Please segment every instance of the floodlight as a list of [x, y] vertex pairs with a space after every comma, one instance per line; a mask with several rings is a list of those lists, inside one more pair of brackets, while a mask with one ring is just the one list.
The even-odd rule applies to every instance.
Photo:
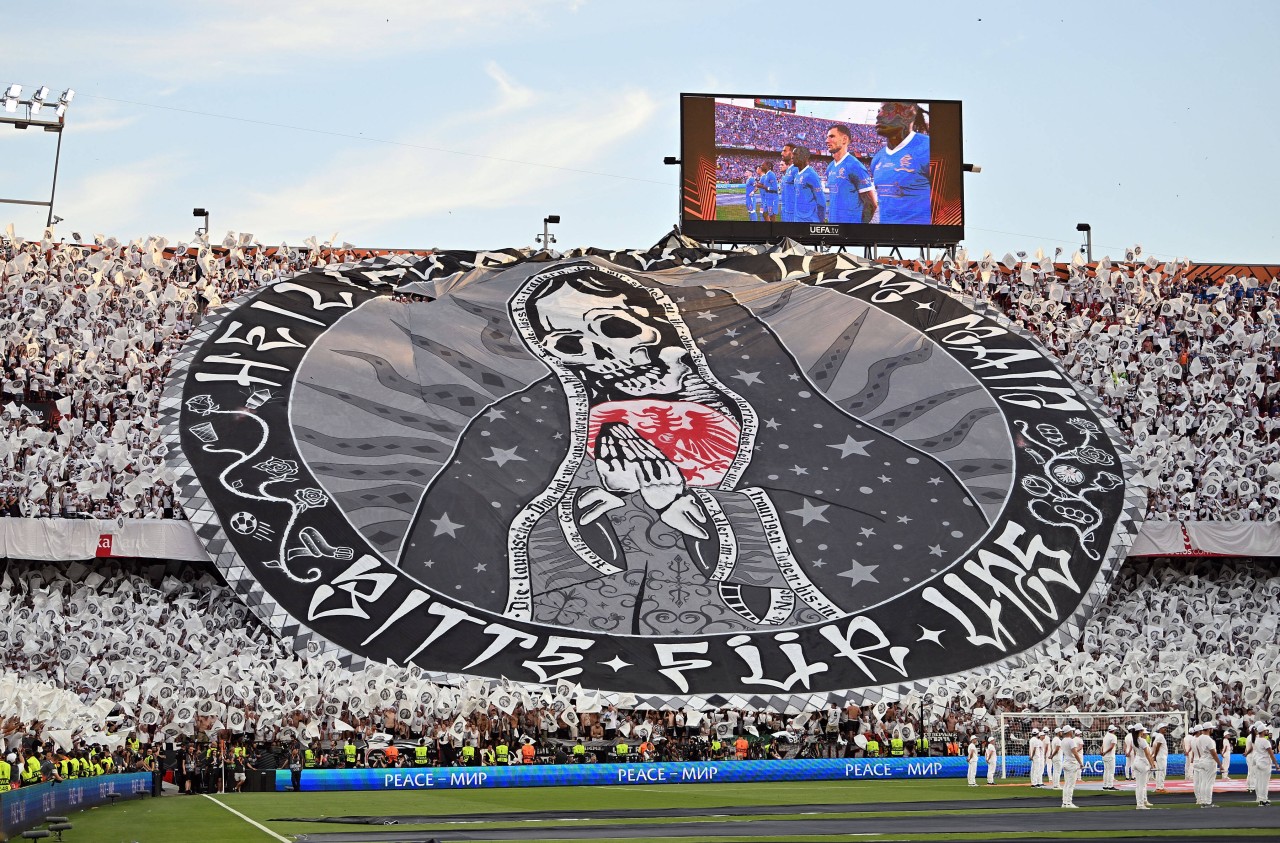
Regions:
[[980, 165], [966, 163], [962, 165], [965, 172], [980, 173], [982, 172], [982, 166]]
[[75, 95], [75, 90], [68, 88], [62, 92], [59, 102], [63, 104], [69, 104], [73, 99]]
[[49, 93], [49, 90], [47, 86], [39, 86], [33, 93], [31, 99], [31, 105], [33, 110], [35, 110], [42, 106]]
[[6, 112], [11, 113], [16, 112], [19, 98], [23, 87], [19, 84], [15, 83], [9, 86], [4, 95], [4, 105]]

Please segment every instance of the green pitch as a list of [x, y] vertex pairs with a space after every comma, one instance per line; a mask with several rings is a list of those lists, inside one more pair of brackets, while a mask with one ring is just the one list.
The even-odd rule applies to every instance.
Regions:
[[[788, 805], [832, 805], [830, 818], [849, 817], [943, 816], [954, 819], [956, 831], [945, 835], [888, 836], [873, 834], [804, 835], [806, 840], [841, 841], [1016, 839], [1026, 834], [981, 832], [981, 818], [993, 811], [982, 806], [986, 800], [1028, 798], [1035, 806], [994, 809], [1005, 813], [1053, 811], [1042, 806], [1045, 793], [1020, 785], [968, 788], [962, 779], [923, 781], [876, 781], [534, 788], [446, 791], [277, 793], [231, 794], [212, 797], [167, 795], [159, 799], [141, 798], [69, 815], [75, 826], [67, 840], [100, 843], [240, 843], [244, 841], [289, 841], [298, 834], [369, 833], [371, 839], [387, 831], [381, 826], [280, 821], [284, 817], [432, 815], [442, 819], [426, 824], [396, 824], [396, 831], [435, 831], [448, 840], [448, 834], [515, 828], [526, 834], [542, 825], [547, 829], [537, 843], [556, 843], [555, 829], [565, 827], [564, 822], [536, 820], [481, 822], [474, 814], [556, 810], [589, 812], [593, 810], [666, 809], [680, 814], [661, 838], [625, 838], [620, 834], [590, 839], [586, 843], [651, 843], [675, 841], [727, 843], [727, 838], [699, 834], [699, 822], [733, 820], [742, 826], [731, 840], [753, 843], [781, 843], [788, 838], [753, 835], [752, 820], [802, 819], [801, 815], [787, 812]], [[1276, 833], [1268, 810], [1258, 810], [1258, 828], [1215, 829], [1215, 834], [1246, 837]], [[1191, 841], [1201, 832], [1189, 831], [1126, 831], [1124, 837], [1180, 837]], [[767, 815], [734, 816], [734, 806], [770, 805], [778, 810]], [[592, 823], [622, 826], [654, 822], [654, 818], [592, 819]], [[918, 803], [965, 801], [972, 807], [936, 811]], [[1091, 793], [1077, 791], [1076, 802], [1088, 811]], [[1070, 837], [1114, 838], [1116, 833], [1076, 833]], [[1092, 810], [1120, 811], [1114, 802]], [[1246, 805], [1233, 794], [1222, 803]], [[876, 805], [873, 813], [858, 810], [859, 805]], [[464, 825], [448, 821], [466, 814]], [[885, 803], [895, 803], [895, 810], [884, 810]], [[1168, 810], [1183, 810], [1193, 806], [1181, 805]]]

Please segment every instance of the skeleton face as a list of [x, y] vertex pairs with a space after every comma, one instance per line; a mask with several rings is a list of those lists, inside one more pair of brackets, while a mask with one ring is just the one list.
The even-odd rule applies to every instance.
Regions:
[[621, 291], [612, 294], [606, 289], [595, 295], [566, 284], [537, 299], [538, 340], [544, 351], [604, 392], [616, 392], [635, 397], [665, 395], [678, 392], [689, 370], [685, 351], [671, 322], [661, 316], [657, 305], [637, 306]]

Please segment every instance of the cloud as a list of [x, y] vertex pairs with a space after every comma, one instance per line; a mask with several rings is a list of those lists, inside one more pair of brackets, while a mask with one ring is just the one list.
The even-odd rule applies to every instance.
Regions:
[[[364, 236], [397, 221], [423, 218], [461, 209], [493, 209], [515, 205], [577, 179], [610, 150], [634, 135], [651, 120], [658, 108], [650, 95], [641, 90], [601, 95], [585, 91], [545, 96], [513, 84], [496, 64], [487, 68], [498, 89], [498, 104], [451, 123], [445, 140], [435, 128], [399, 138], [405, 144], [477, 151], [475, 157], [416, 148], [363, 146], [339, 154], [300, 184], [254, 195], [234, 216], [246, 221], [250, 230], [274, 231], [291, 238], [337, 227], [354, 236]], [[505, 115], [500, 131], [496, 131], [491, 116], [500, 109]], [[555, 109], [537, 107], [544, 98], [556, 102]]]
[[169, 188], [163, 176], [167, 173], [182, 170], [187, 165], [182, 155], [166, 154], [123, 164], [109, 169], [96, 171], [84, 178], [68, 180], [65, 186], [60, 182], [56, 213], [70, 221], [63, 228], [73, 228], [86, 233], [91, 230], [112, 232], [143, 229], [147, 210], [161, 191]]
[[[499, 32], [525, 33], [546, 23], [556, 10], [576, 10], [574, 0], [485, 0], [481, 2], [457, 2], [453, 0], [383, 0], [379, 4], [354, 3], [349, 0], [225, 0], [221, 2], [183, 7], [186, 12], [164, 21], [163, 28], [139, 27], [129, 18], [118, 18], [118, 30], [88, 27], [62, 32], [59, 49], [66, 55], [99, 55], [108, 44], [115, 63], [174, 82], [175, 78], [204, 79], [221, 75], [251, 75], [295, 69], [300, 53], [322, 60], [327, 56], [342, 62], [392, 55], [484, 40]], [[11, 45], [15, 61], [42, 58], [39, 44], [19, 40]]]

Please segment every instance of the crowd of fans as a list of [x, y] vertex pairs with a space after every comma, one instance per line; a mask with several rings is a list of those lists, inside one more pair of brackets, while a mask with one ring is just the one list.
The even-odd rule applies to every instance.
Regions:
[[1006, 255], [1002, 260], [945, 260], [917, 267], [944, 284], [999, 308], [1051, 349], [1074, 380], [1094, 389], [1130, 443], [1149, 492], [1148, 520], [1227, 520], [1280, 522], [1280, 279], [1227, 276], [1216, 284], [1197, 276], [1193, 265], [1158, 261], [1130, 253], [1123, 262], [1102, 261], [1092, 268], [1077, 260], [1064, 265]]
[[581, 745], [595, 757], [678, 758], [736, 757], [743, 737], [749, 757], [888, 755], [906, 744], [914, 753], [956, 750], [966, 735], [995, 733], [1000, 712], [1077, 711], [1082, 725], [1088, 711], [1184, 711], [1235, 729], [1276, 718], [1280, 639], [1277, 633], [1280, 574], [1269, 561], [1163, 559], [1131, 562], [1122, 571], [1109, 598], [1088, 623], [1076, 648], [1047, 654], [1044, 661], [932, 682], [926, 692], [868, 706], [854, 696], [844, 704], [776, 713], [716, 705], [658, 710], [637, 707], [635, 698], [608, 699], [564, 684], [553, 690], [475, 679], [461, 686], [437, 685], [419, 668], [370, 665], [354, 672], [313, 650], [295, 654], [251, 616], [229, 587], [188, 567], [176, 575], [114, 559], [90, 567], [11, 562], [0, 582], [0, 614], [13, 622], [0, 631], [0, 723], [8, 749], [53, 740], [55, 749], [116, 751], [133, 730], [143, 743], [180, 742], [185, 738], [315, 749], [337, 764], [352, 761], [337, 749], [348, 739], [359, 748], [359, 763], [383, 766], [423, 745], [436, 763], [478, 763], [501, 745], [516, 753], [531, 745], [528, 761], [550, 760]]
[[0, 468], [0, 515], [33, 517], [154, 518], [182, 517], [156, 418], [159, 398], [173, 356], [206, 310], [247, 290], [312, 266], [341, 262], [354, 254], [340, 249], [250, 249], [250, 238], [228, 238], [222, 247], [167, 243], [164, 238], [146, 238], [124, 243], [108, 237], [90, 246], [69, 246], [48, 240], [24, 242], [11, 235], [0, 240]]
[[[722, 183], [743, 183], [749, 172], [754, 175], [757, 167], [762, 164], [781, 176], [785, 169], [778, 154], [730, 152], [717, 152], [717, 180]], [[830, 156], [818, 157], [811, 157], [809, 164], [825, 182], [825, 171], [830, 160]]]
[[850, 153], [859, 158], [868, 159], [886, 143], [875, 131], [874, 125], [844, 122], [781, 112], [748, 108], [718, 102], [715, 106], [715, 144], [718, 149], [738, 149], [763, 150], [775, 156], [786, 142], [806, 147], [813, 155], [827, 154], [825, 139], [829, 127], [839, 122], [851, 130]]
[[[358, 257], [347, 248], [269, 249], [230, 235], [222, 247], [168, 243], [161, 237], [122, 243], [110, 237], [88, 247], [10, 237], [0, 242], [0, 516], [183, 518], [156, 419], [158, 399], [173, 355], [208, 308], [287, 274]], [[1159, 262], [1137, 255], [1093, 266], [1011, 256], [973, 261], [960, 257], [912, 266], [943, 284], [1001, 309], [1042, 340], [1074, 378], [1096, 390], [1134, 450], [1150, 500], [1148, 519], [1280, 521], [1280, 280], [1230, 277], [1216, 284], [1197, 277], [1192, 264]]]

